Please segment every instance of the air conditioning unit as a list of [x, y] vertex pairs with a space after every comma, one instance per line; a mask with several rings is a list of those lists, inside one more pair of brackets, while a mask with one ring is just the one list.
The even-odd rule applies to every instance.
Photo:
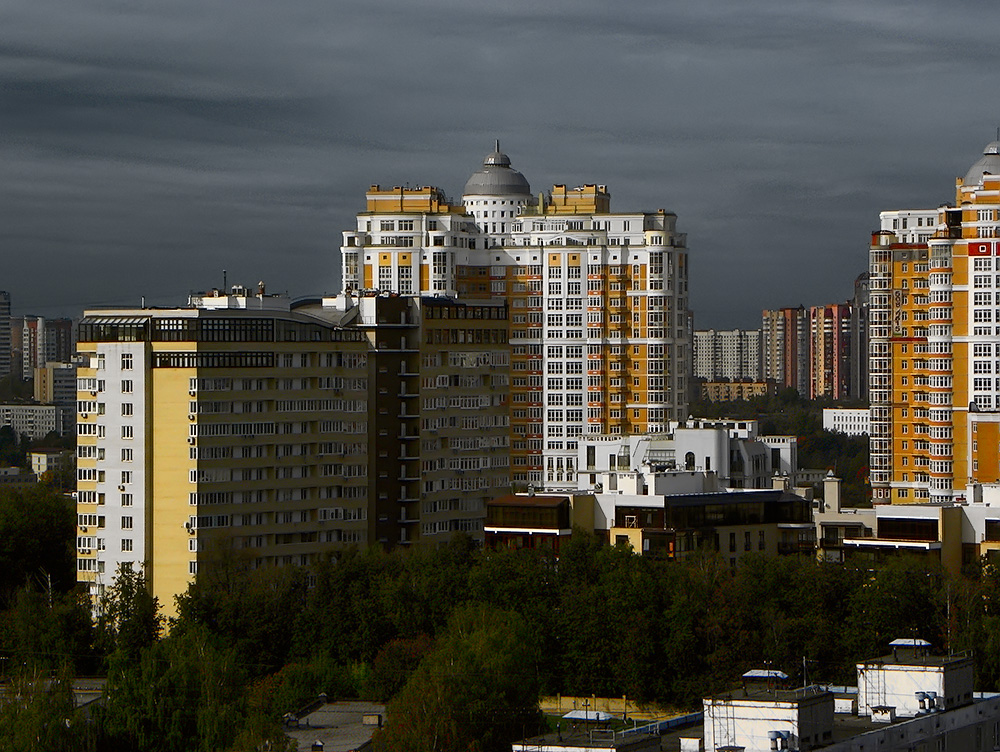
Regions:
[[81, 526], [80, 529], [81, 532], [88, 532], [88, 527], [86, 526]]
[[188, 443], [192, 445], [194, 445], [196, 441], [195, 437], [191, 436], [189, 437], [188, 438]]
[[189, 390], [189, 396], [196, 396], [197, 394], [197, 390], [196, 390], [193, 389]]
[[196, 416], [194, 413], [189, 413], [188, 415], [188, 419], [191, 420], [195, 420]]
[[125, 486], [126, 485], [122, 484], [118, 486], [118, 490], [120, 491], [124, 491], [125, 490]]
[[98, 393], [96, 390], [92, 390], [90, 393], [91, 395], [96, 397]]
[[80, 417], [85, 419], [89, 417], [89, 414], [87, 413], [82, 413], [81, 412]]

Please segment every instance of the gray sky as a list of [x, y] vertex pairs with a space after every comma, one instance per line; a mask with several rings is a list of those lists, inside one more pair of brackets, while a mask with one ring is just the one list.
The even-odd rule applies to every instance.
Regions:
[[759, 327], [761, 307], [835, 302], [850, 296], [880, 209], [933, 207], [954, 199], [954, 180], [978, 158], [1000, 119], [997, 95], [999, 4], [983, 2], [705, 0], [701, 2], [548, 0], [483, 3], [476, 0], [242, 0], [86, 0], [5, 0], [0, 6], [0, 286], [12, 293], [15, 312], [75, 316], [86, 306], [183, 302], [188, 291], [237, 281], [302, 295], [339, 290], [339, 232], [351, 227], [369, 184], [437, 184], [455, 199], [496, 138], [537, 192], [556, 184], [607, 183], [615, 210], [674, 210], [691, 248], [691, 304], [699, 327]]

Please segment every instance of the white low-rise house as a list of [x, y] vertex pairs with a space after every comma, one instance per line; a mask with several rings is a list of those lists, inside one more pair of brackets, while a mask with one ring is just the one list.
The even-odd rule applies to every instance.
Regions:
[[898, 639], [891, 643], [893, 654], [857, 664], [858, 698], [858, 713], [875, 718], [879, 715], [895, 718], [914, 717], [926, 713], [947, 710], [972, 702], [974, 666], [971, 654], [940, 656], [930, 655], [930, 643], [919, 639]]
[[743, 688], [704, 699], [704, 722], [701, 738], [686, 729], [680, 740], [680, 750], [762, 752], [822, 749], [826, 752], [913, 752], [917, 750], [960, 750], [964, 752], [992, 752], [1000, 747], [1000, 694], [973, 694], [973, 665], [971, 655], [932, 656], [925, 641], [914, 639], [894, 640], [892, 654], [857, 664], [858, 687], [835, 687], [809, 686], [798, 689], [782, 689], [783, 674], [776, 671], [758, 672], [770, 675], [766, 683], [746, 681], [755, 672], [745, 675]]
[[764, 685], [756, 685], [704, 699], [704, 750], [743, 750], [747, 752], [770, 752], [774, 750], [809, 750], [829, 744], [833, 738], [834, 716], [834, 694], [816, 685], [797, 689], [779, 689]]
[[866, 408], [825, 408], [822, 412], [823, 430], [840, 433], [852, 436], [870, 435], [870, 410]]
[[[772, 487], [772, 478], [775, 474], [789, 477], [793, 486], [797, 470], [797, 438], [790, 436], [760, 436], [755, 420], [715, 420], [690, 418], [684, 422], [671, 421], [665, 433], [630, 435], [582, 435], [578, 449], [578, 485], [580, 489], [593, 490], [599, 482], [606, 492], [622, 491], [640, 494], [657, 494], [707, 492], [725, 488], [742, 489], [764, 489]], [[705, 475], [715, 479], [706, 481]]]

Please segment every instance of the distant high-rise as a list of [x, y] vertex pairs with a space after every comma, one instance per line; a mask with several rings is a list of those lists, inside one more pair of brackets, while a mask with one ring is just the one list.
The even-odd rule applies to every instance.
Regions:
[[669, 212], [611, 212], [611, 196], [605, 185], [554, 186], [548, 194], [533, 195], [525, 178], [497, 147], [466, 183], [461, 204], [452, 203], [440, 188], [370, 188], [355, 228], [343, 233], [342, 268], [344, 291], [377, 289], [403, 295], [433, 295], [468, 300], [500, 299], [510, 307], [513, 480], [541, 488], [575, 488], [578, 438], [583, 434], [663, 432], [672, 420], [686, 417], [687, 381], [690, 365], [686, 236], [676, 230], [676, 215]]
[[26, 316], [17, 320], [20, 325], [20, 373], [22, 378], [31, 379], [35, 368], [43, 366], [48, 362], [69, 362], [75, 353], [75, 343], [73, 321], [69, 319], [50, 319], [34, 316]]
[[732, 381], [759, 381], [761, 377], [761, 330], [695, 330], [693, 338], [693, 351], [694, 377], [709, 381], [727, 380]]
[[9, 292], [4, 291], [0, 291], [0, 378], [11, 374], [11, 360], [12, 356], [11, 345], [11, 297]]
[[848, 398], [850, 388], [850, 367], [852, 310], [849, 302], [810, 307], [808, 311], [809, 321], [809, 399], [830, 398], [837, 400]]
[[809, 395], [809, 319], [806, 310], [803, 306], [763, 311], [761, 343], [763, 375], [764, 379], [773, 380], [782, 386], [796, 389], [801, 396]]
[[869, 274], [867, 270], [856, 278], [854, 295], [851, 302], [852, 310], [850, 345], [850, 396], [851, 400], [864, 401], [868, 399], [869, 321]]

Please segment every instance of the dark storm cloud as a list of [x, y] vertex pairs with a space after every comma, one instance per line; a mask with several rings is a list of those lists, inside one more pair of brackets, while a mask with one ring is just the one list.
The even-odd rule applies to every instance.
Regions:
[[5, 262], [1, 287], [12, 291], [17, 310], [69, 314], [94, 303], [180, 302], [189, 290], [220, 284], [223, 268], [232, 279], [302, 294], [337, 290], [339, 232], [350, 227], [368, 184], [438, 184], [455, 198], [496, 137], [537, 192], [555, 183], [607, 183], [616, 209], [672, 209], [690, 238], [693, 306], [699, 326], [754, 326], [762, 307], [844, 300], [865, 264], [866, 242], [881, 209], [932, 206], [953, 199], [953, 179], [975, 161], [1000, 117], [991, 85], [1000, 53], [994, 39], [1000, 10], [983, 3], [777, 1], [684, 3], [571, 1], [482, 3], [467, 0], [242, 2], [11, 2], [0, 13], [0, 244]]

